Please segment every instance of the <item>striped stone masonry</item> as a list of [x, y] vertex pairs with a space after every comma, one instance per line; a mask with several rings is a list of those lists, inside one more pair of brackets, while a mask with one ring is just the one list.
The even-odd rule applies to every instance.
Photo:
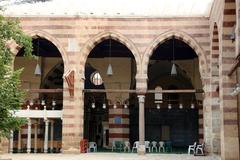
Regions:
[[204, 135], [203, 122], [203, 106], [202, 105], [198, 105], [199, 109], [198, 107], [198, 113], [199, 119], [198, 120], [199, 128], [198, 132], [199, 136], [199, 142], [203, 142], [205, 140], [203, 139]]
[[237, 96], [231, 96], [230, 94], [233, 90], [233, 86], [237, 83], [236, 76], [236, 72], [230, 77], [228, 77], [227, 73], [236, 56], [235, 49], [235, 43], [230, 38], [234, 24], [236, 23], [236, 13], [228, 10], [236, 10], [236, 4], [235, 0], [225, 0], [223, 20], [222, 37], [222, 52], [220, 55], [219, 67], [220, 65], [219, 74], [219, 81], [220, 85], [219, 91], [220, 101], [221, 123], [222, 123], [221, 128], [221, 156], [223, 160], [236, 160], [240, 159], [239, 154], [239, 141], [238, 124], [237, 101]]
[[[63, 111], [62, 130], [62, 149], [63, 153], [80, 153], [80, 142], [82, 138], [83, 140], [83, 121], [84, 115], [83, 117], [84, 111], [84, 98], [82, 90], [84, 82], [84, 81], [79, 74], [75, 74], [74, 89], [74, 96], [70, 96], [72, 97], [66, 99], [66, 97], [69, 97], [69, 93], [68, 91], [64, 91], [63, 98], [64, 99], [63, 104]], [[66, 82], [64, 80], [64, 86], [66, 86]]]
[[[84, 95], [82, 91], [84, 88], [84, 81], [85, 65], [89, 54], [96, 45], [109, 38], [116, 40], [126, 46], [132, 53], [136, 62], [136, 87], [140, 93], [144, 93], [148, 86], [148, 66], [150, 57], [156, 48], [162, 43], [173, 36], [189, 45], [197, 54], [199, 61], [199, 70], [204, 91], [203, 104], [199, 109], [199, 141], [204, 141], [206, 145], [206, 152], [220, 154], [223, 160], [239, 160], [239, 129], [237, 96], [230, 95], [237, 81], [235, 71], [231, 77], [227, 76], [230, 67], [239, 51], [235, 47], [239, 44], [239, 33], [235, 35], [238, 36], [234, 42], [230, 38], [234, 25], [237, 24], [237, 31], [239, 31], [239, 22], [235, 21], [240, 19], [238, 13], [236, 18], [236, 9], [239, 9], [239, 1], [236, 6], [236, 0], [215, 0], [209, 18], [191, 17], [165, 18], [148, 18], [120, 17], [116, 18], [112, 17], [42, 17], [21, 17], [19, 18], [22, 29], [29, 35], [34, 38], [39, 37], [47, 39], [55, 45], [61, 54], [64, 65], [64, 74], [73, 69], [74, 73], [74, 85], [71, 89], [64, 78], [63, 89], [63, 108], [62, 131], [62, 151], [65, 153], [80, 153], [79, 145], [80, 141], [83, 137], [84, 105]], [[117, 109], [110, 105], [109, 108], [109, 135], [110, 145], [113, 140], [118, 140], [122, 141], [129, 140], [129, 109], [125, 109], [122, 105], [117, 105]], [[8, 152], [8, 139], [1, 141], [1, 151]], [[21, 131], [22, 137], [22, 142], [21, 147], [25, 146], [26, 132], [27, 128], [23, 127]], [[18, 51], [18, 47], [13, 42], [10, 46], [15, 56]], [[37, 145], [43, 145], [40, 140]], [[70, 96], [69, 88], [73, 92]], [[17, 147], [18, 143], [13, 146]]]
[[219, 87], [219, 46], [218, 29], [216, 23], [215, 23], [212, 36], [212, 43], [211, 58], [210, 62], [211, 66], [210, 68], [211, 80], [210, 79], [211, 86], [210, 90], [211, 104], [211, 116], [212, 122], [211, 120], [212, 126], [212, 143], [211, 141], [212, 148], [212, 152], [216, 154], [220, 154], [221, 150], [220, 139], [220, 129], [221, 125], [220, 116], [220, 110]]
[[113, 141], [129, 141], [129, 109], [124, 108], [124, 105], [117, 105], [117, 109], [116, 107], [115, 109], [113, 105], [110, 105], [109, 108], [109, 142], [111, 147]]

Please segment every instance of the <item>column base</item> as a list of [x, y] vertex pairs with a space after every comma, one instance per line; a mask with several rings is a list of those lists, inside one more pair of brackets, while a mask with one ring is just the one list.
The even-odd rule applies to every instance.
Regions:
[[27, 149], [27, 152], [28, 154], [31, 153], [31, 149]]
[[139, 145], [138, 150], [138, 155], [145, 155], [145, 145]]

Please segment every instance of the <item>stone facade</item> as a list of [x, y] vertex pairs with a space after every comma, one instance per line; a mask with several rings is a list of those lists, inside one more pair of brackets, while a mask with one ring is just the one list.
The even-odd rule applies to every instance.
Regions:
[[[136, 88], [142, 95], [147, 90], [148, 70], [149, 59], [155, 49], [162, 43], [173, 36], [177, 39], [182, 40], [194, 50], [198, 56], [199, 62], [199, 70], [204, 91], [203, 109], [199, 111], [200, 119], [203, 129], [198, 132], [203, 135], [207, 151], [210, 153], [221, 154], [222, 159], [231, 160], [239, 160], [239, 129], [238, 100], [236, 96], [230, 96], [233, 87], [239, 81], [235, 71], [230, 78], [227, 74], [236, 56], [238, 55], [239, 29], [238, 15], [239, 3], [234, 0], [216, 0], [212, 8], [211, 14], [209, 18], [190, 17], [180, 18], [132, 18], [128, 17], [116, 18], [86, 17], [20, 17], [21, 26], [26, 33], [33, 37], [37, 36], [42, 37], [50, 41], [57, 47], [61, 54], [64, 64], [64, 71], [75, 70], [75, 74], [74, 97], [69, 95], [67, 83], [64, 80], [63, 105], [63, 138], [62, 145], [64, 153], [79, 152], [79, 142], [83, 137], [83, 130], [84, 98], [82, 91], [84, 88], [84, 71], [88, 55], [95, 46], [104, 40], [111, 38], [125, 45], [132, 53], [136, 62]], [[235, 23], [236, 25], [236, 38], [233, 43], [230, 37]], [[16, 55], [17, 52], [16, 47], [13, 43], [12, 48]], [[127, 133], [122, 126], [122, 133]]]

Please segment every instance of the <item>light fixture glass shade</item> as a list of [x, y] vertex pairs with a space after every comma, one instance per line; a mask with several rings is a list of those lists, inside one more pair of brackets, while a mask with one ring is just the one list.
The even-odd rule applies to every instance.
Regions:
[[160, 109], [160, 104], [157, 104], [157, 109]]
[[180, 110], [181, 109], [183, 109], [183, 104], [181, 102], [179, 105]]
[[42, 106], [46, 105], [45, 104], [45, 100], [42, 100], [41, 103]]
[[172, 105], [170, 104], [168, 104], [168, 109], [171, 109], [172, 107]]
[[109, 76], [113, 75], [112, 65], [110, 64], [109, 63], [107, 70], [107, 75]]
[[93, 104], [92, 102], [92, 108], [94, 109], [96, 107], [94, 102]]
[[177, 75], [177, 72], [175, 63], [173, 63], [171, 70], [171, 75], [174, 76], [172, 75]]
[[106, 103], [103, 103], [103, 104], [102, 108], [105, 109], [106, 109]]
[[33, 100], [30, 100], [30, 104], [29, 102], [30, 106], [31, 106], [35, 105], [34, 104]]
[[36, 76], [40, 76], [41, 74], [41, 69], [39, 64], [37, 63], [34, 73]]
[[113, 108], [116, 109], [117, 107], [116, 103], [115, 105], [114, 103]]
[[194, 103], [191, 104], [191, 109], [194, 109], [195, 107]]
[[125, 102], [124, 107], [126, 110], [128, 107], [128, 106]]
[[56, 101], [54, 99], [52, 102], [52, 106], [56, 106]]

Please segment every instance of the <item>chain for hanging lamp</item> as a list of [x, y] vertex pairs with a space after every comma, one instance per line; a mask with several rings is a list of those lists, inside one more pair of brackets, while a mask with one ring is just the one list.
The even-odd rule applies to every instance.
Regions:
[[177, 75], [176, 64], [175, 66], [174, 59], [175, 61], [174, 52], [174, 35], [173, 38], [173, 43], [172, 47], [173, 53], [172, 58], [173, 56], [172, 62], [171, 75], [172, 76], [173, 76]]

